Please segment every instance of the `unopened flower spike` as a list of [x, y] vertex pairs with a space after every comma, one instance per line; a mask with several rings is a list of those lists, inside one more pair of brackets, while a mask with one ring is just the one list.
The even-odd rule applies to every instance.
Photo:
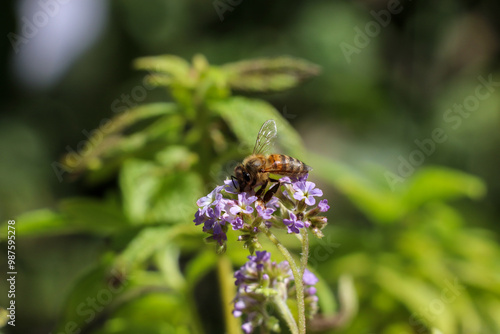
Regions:
[[[268, 311], [274, 309], [282, 313], [287, 313], [290, 311], [282, 309], [286, 303], [288, 299], [294, 300], [296, 291], [295, 286], [295, 282], [288, 262], [284, 261], [280, 263], [271, 262], [271, 254], [266, 251], [257, 251], [255, 256], [248, 256], [249, 261], [244, 264], [235, 274], [237, 293], [234, 303], [233, 316], [244, 318], [242, 328], [246, 334], [252, 333], [258, 326], [265, 326], [268, 331], [279, 332], [280, 330], [279, 324], [274, 316]], [[312, 317], [318, 310], [316, 291], [314, 285], [319, 281], [314, 274], [306, 269], [303, 278], [303, 283], [305, 287], [306, 301], [306, 313], [308, 317]]]

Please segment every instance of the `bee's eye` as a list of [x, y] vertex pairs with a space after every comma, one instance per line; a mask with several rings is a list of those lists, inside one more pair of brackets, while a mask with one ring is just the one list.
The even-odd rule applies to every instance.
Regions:
[[250, 179], [250, 174], [245, 172], [244, 175], [244, 177], [245, 181], [249, 182], [251, 178]]

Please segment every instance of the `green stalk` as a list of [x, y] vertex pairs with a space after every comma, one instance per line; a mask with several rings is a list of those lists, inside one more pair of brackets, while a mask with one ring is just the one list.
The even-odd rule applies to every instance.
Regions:
[[272, 299], [274, 303], [280, 311], [288, 326], [292, 334], [298, 334], [299, 332], [299, 328], [298, 330], [297, 324], [286, 303], [282, 298], [281, 296], [276, 296]]
[[298, 310], [298, 334], [306, 334], [305, 302], [304, 301], [304, 290], [302, 276], [300, 268], [296, 264], [291, 254], [286, 247], [285, 248], [272, 232], [263, 225], [261, 225], [261, 229], [263, 230], [270, 241], [273, 242], [278, 249], [283, 255], [288, 262], [292, 271], [294, 277], [296, 290]]
[[232, 307], [231, 307], [233, 299], [236, 294], [234, 290], [235, 285], [232, 279], [233, 275], [232, 266], [230, 261], [227, 255], [222, 255], [218, 257], [217, 266], [218, 279], [221, 296], [226, 333], [242, 334], [241, 325], [238, 319], [232, 315]]
[[302, 277], [307, 266], [309, 254], [309, 246], [308, 233], [306, 228], [302, 228], [301, 231], [301, 238], [299, 238], [301, 241], [302, 246], [301, 263], [301, 269]]

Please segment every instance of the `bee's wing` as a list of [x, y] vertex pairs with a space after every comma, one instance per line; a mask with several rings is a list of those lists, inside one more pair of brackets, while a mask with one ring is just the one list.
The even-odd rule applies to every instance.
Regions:
[[258, 134], [253, 152], [253, 154], [265, 154], [273, 145], [275, 139], [277, 135], [277, 127], [275, 121], [271, 119], [266, 121], [262, 126]]

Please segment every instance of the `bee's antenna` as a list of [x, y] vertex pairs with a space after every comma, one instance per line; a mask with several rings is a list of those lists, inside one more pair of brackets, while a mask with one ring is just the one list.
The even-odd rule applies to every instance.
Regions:
[[234, 181], [236, 178], [235, 176], [231, 175], [231, 179], [234, 187], [236, 188], [234, 189], [237, 189], [236, 185]]

